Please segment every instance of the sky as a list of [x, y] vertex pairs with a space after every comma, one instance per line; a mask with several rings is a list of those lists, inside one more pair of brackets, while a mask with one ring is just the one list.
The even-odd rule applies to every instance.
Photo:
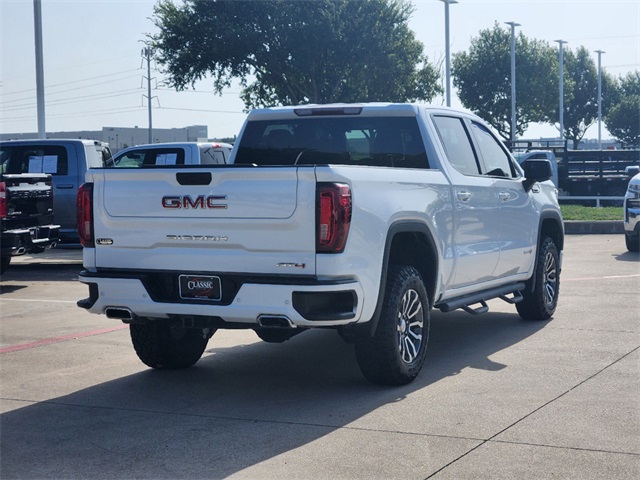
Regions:
[[[42, 8], [46, 130], [50, 132], [87, 130], [99, 130], [103, 127], [148, 127], [146, 68], [141, 55], [146, 35], [156, 33], [152, 19], [155, 0], [41, 0]], [[590, 51], [597, 63], [596, 50], [602, 50], [602, 68], [616, 77], [640, 69], [640, 0], [460, 0], [450, 7], [450, 54], [467, 49], [480, 30], [492, 28], [494, 24], [513, 21], [522, 24], [516, 29], [527, 37], [546, 41], [555, 46], [558, 39], [568, 41], [564, 48], [574, 50], [581, 46]], [[33, 0], [0, 0], [0, 133], [37, 132], [34, 20]], [[204, 80], [196, 84], [194, 91], [177, 92], [163, 85], [164, 78], [159, 65], [152, 64], [152, 125], [157, 128], [180, 128], [191, 125], [207, 125], [210, 138], [232, 137], [238, 133], [246, 116], [239, 86], [231, 87], [221, 95], [214, 94], [210, 81]], [[432, 62], [444, 64], [445, 46], [444, 3], [437, 0], [412, 0], [415, 10], [409, 24]], [[554, 126], [532, 124], [523, 138], [555, 137], [559, 134]], [[587, 131], [586, 138], [597, 138], [597, 125]], [[461, 107], [455, 92], [452, 88], [452, 106]], [[438, 97], [431, 103], [444, 105], [444, 97]], [[603, 127], [603, 140], [610, 136]]]

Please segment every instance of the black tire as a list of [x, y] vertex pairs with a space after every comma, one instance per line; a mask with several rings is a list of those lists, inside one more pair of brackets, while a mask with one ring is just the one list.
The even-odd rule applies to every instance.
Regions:
[[625, 239], [626, 247], [629, 252], [639, 252], [640, 250], [640, 236], [632, 236], [625, 234]]
[[183, 369], [192, 366], [201, 358], [211, 334], [205, 337], [201, 329], [191, 329], [172, 324], [166, 320], [151, 320], [145, 324], [130, 324], [131, 340], [137, 355], [144, 364], [155, 369]]
[[[625, 183], [624, 185], [620, 185], [610, 191], [605, 192], [603, 195], [606, 196], [625, 197], [627, 190], [627, 186]], [[607, 206], [619, 207], [623, 206], [624, 201], [622, 200], [602, 200], [602, 206], [606, 207]]]
[[380, 318], [375, 334], [371, 337], [367, 335], [358, 337], [355, 343], [355, 350], [359, 366], [364, 377], [374, 383], [384, 385], [404, 385], [413, 381], [422, 368], [425, 360], [429, 333], [430, 321], [429, 302], [423, 280], [419, 273], [414, 267], [392, 265], [389, 270]]
[[[523, 300], [515, 305], [521, 318], [527, 320], [547, 320], [553, 316], [557, 306], [560, 283], [559, 253], [556, 245], [552, 239], [548, 237], [543, 237], [537, 254], [535, 276], [528, 282], [523, 295]], [[530, 291], [533, 285], [534, 290]]]
[[9, 255], [4, 255], [0, 257], [0, 274], [3, 274], [9, 266], [11, 261], [11, 256]]

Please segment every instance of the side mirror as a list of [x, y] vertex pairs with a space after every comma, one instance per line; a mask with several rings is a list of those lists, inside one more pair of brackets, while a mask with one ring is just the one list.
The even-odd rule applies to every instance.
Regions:
[[550, 161], [546, 159], [528, 159], [523, 164], [525, 174], [525, 178], [523, 185], [526, 191], [529, 192], [534, 184], [538, 182], [542, 182], [551, 179], [552, 175], [552, 169]]
[[625, 169], [625, 173], [630, 177], [632, 177], [640, 173], [640, 166], [627, 166]]

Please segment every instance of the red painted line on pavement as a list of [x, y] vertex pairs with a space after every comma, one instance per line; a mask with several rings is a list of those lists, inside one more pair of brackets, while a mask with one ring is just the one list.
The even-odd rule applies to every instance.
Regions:
[[0, 354], [8, 353], [42, 346], [76, 339], [118, 331], [129, 327], [126, 325], [121, 325], [121, 326], [85, 332], [59, 337], [55, 337], [25, 344], [16, 345], [0, 348]]

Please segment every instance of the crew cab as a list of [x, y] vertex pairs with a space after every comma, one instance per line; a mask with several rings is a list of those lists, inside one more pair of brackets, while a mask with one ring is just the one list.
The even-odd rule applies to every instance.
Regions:
[[531, 159], [521, 167], [487, 125], [475, 115], [453, 109], [411, 104], [341, 104], [282, 107], [254, 110], [248, 115], [227, 165], [145, 165], [133, 168], [90, 169], [79, 192], [79, 230], [84, 248], [80, 281], [88, 286], [89, 296], [77, 302], [82, 309], [130, 324], [133, 347], [144, 364], [157, 369], [186, 368], [197, 362], [216, 329], [252, 328], [262, 340], [279, 343], [312, 328], [333, 328], [353, 344], [361, 371], [373, 383], [397, 385], [412, 382], [424, 365], [432, 307], [448, 313], [459, 308], [476, 315], [489, 311], [489, 300], [499, 298], [515, 306], [521, 317], [528, 320], [549, 320], [557, 308], [564, 236], [562, 219], [547, 159]]

